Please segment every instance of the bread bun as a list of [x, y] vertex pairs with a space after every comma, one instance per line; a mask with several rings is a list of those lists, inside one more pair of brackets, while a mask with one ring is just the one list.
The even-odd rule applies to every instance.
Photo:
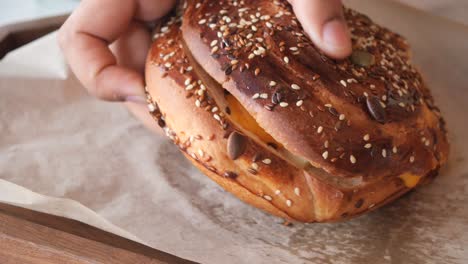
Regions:
[[239, 1], [189, 1], [157, 33], [148, 57], [146, 70], [147, 90], [151, 112], [158, 123], [192, 163], [225, 189], [250, 204], [285, 219], [306, 222], [321, 222], [345, 220], [386, 204], [436, 175], [438, 170], [447, 160], [448, 146], [443, 119], [419, 73], [410, 63], [408, 45], [402, 37], [373, 23], [368, 17], [346, 8], [345, 15], [351, 31], [354, 51], [350, 58], [338, 61], [327, 58], [308, 39], [286, 1]]

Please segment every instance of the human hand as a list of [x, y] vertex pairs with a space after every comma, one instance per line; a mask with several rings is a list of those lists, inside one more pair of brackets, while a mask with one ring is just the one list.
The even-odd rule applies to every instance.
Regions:
[[[146, 98], [144, 92], [144, 78], [143, 74], [146, 56], [151, 43], [151, 35], [145, 23], [154, 21], [167, 14], [175, 4], [176, 0], [83, 0], [79, 6], [61, 28], [58, 35], [60, 45], [72, 70], [91, 95], [104, 100], [113, 101], [122, 101], [146, 104]], [[351, 54], [351, 45], [349, 33], [343, 17], [342, 5], [340, 0], [289, 0], [293, 7], [298, 18], [314, 43], [329, 56], [336, 58], [343, 58]]]
[[329, 56], [338, 59], [342, 59], [350, 55], [352, 50], [350, 34], [346, 22], [344, 18], [342, 2], [341, 0], [288, 0], [293, 7], [295, 13], [302, 25], [304, 29], [316, 46]]
[[104, 100], [113, 101], [125, 101], [146, 104], [146, 99], [144, 91], [144, 79], [143, 75], [146, 56], [151, 43], [151, 35], [146, 23], [154, 21], [162, 17], [171, 10], [177, 0], [83, 0], [78, 7], [66, 21], [59, 31], [58, 36], [59, 43], [72, 70], [91, 95]]

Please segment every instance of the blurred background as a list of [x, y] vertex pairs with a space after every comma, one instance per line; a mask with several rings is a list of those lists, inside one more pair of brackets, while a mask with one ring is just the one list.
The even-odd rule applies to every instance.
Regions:
[[468, 0], [398, 0], [398, 1], [409, 5], [432, 13], [436, 15], [445, 17], [449, 19], [457, 21], [466, 25], [468, 25]]
[[[34, 18], [63, 14], [69, 12], [79, 4], [80, 0], [0, 0], [0, 26]], [[434, 14], [440, 16], [468, 25], [468, 0], [395, 0]], [[120, 0], [114, 0], [117, 2]]]
[[0, 0], [0, 25], [11, 24], [17, 22], [33, 19], [35, 18], [51, 16], [68, 13], [72, 10], [79, 4], [80, 0]]

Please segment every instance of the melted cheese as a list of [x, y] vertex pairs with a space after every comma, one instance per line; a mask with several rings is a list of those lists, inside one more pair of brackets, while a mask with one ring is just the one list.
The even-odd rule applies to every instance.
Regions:
[[309, 161], [299, 156], [293, 154], [284, 148], [282, 144], [278, 142], [269, 134], [263, 129], [243, 106], [237, 101], [235, 97], [231, 95], [227, 95], [226, 100], [231, 111], [230, 117], [232, 121], [241, 126], [244, 130], [248, 131], [254, 135], [260, 140], [265, 143], [273, 143], [278, 147], [277, 151], [281, 154], [282, 157], [286, 159], [290, 162], [295, 166], [299, 168], [304, 169], [311, 166]]
[[415, 187], [419, 182], [421, 178], [420, 176], [409, 173], [405, 173], [401, 175], [400, 174], [399, 178], [402, 179], [406, 187], [411, 188]]
[[250, 132], [256, 136], [264, 142], [269, 143], [275, 143], [278, 147], [282, 145], [274, 140], [264, 129], [260, 127], [256, 121], [248, 112], [232, 95], [225, 96], [231, 111], [230, 117], [235, 123], [240, 125], [246, 130]]

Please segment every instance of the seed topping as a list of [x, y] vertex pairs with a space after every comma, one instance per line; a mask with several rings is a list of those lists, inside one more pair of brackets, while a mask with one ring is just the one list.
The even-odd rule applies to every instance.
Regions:
[[235, 131], [229, 135], [227, 145], [227, 152], [230, 159], [235, 160], [241, 156], [245, 151], [247, 146], [247, 138], [243, 135]]
[[386, 121], [386, 113], [384, 109], [380, 103], [380, 101], [377, 97], [373, 96], [368, 96], [370, 97], [366, 97], [366, 104], [368, 111], [372, 118], [376, 120], [378, 122], [384, 124]]

